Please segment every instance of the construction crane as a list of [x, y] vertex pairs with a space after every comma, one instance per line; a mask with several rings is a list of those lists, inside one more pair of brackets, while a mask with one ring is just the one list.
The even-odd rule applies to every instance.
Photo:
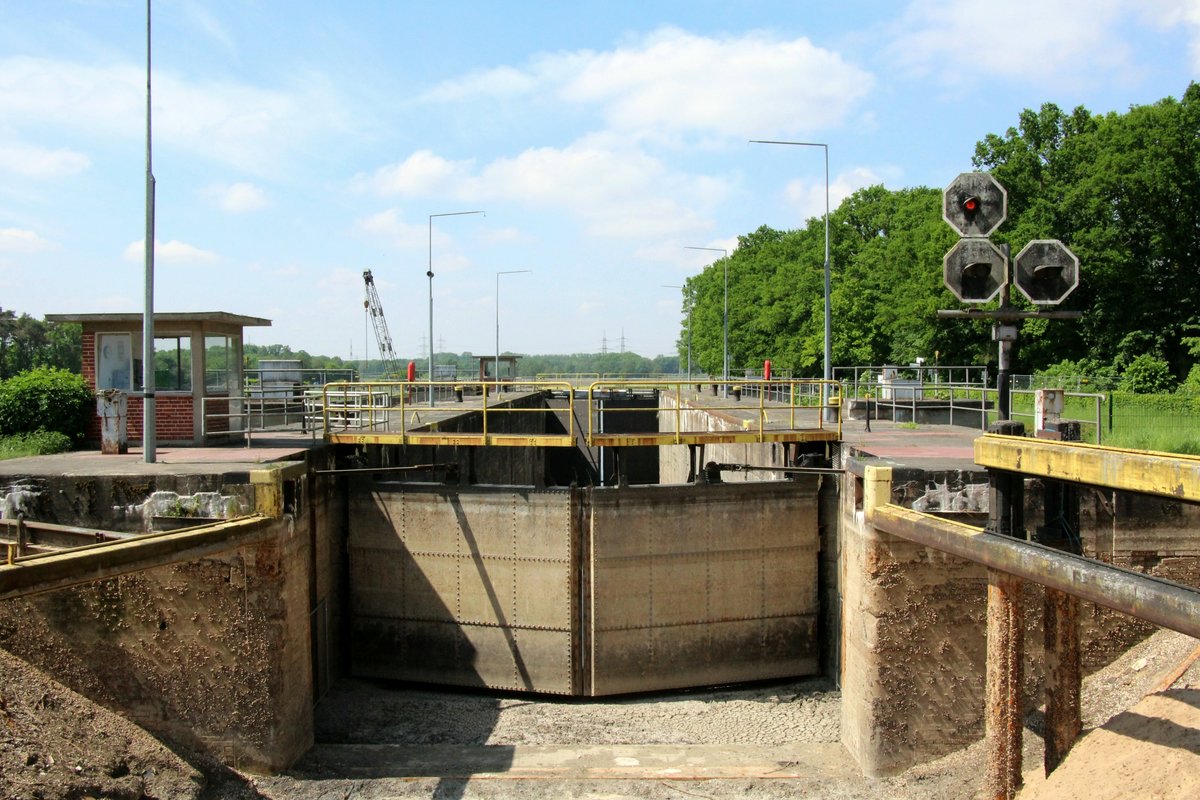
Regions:
[[384, 368], [385, 378], [392, 379], [399, 375], [399, 369], [381, 303], [375, 287], [371, 270], [364, 270], [363, 275], [366, 293], [364, 307], [370, 316], [373, 323], [381, 360]]

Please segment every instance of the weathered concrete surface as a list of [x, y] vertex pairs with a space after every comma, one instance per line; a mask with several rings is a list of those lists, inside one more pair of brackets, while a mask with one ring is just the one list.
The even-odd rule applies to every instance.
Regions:
[[870, 525], [871, 508], [891, 500], [891, 469], [867, 468], [864, 478], [855, 478], [855, 491], [842, 492], [842, 559], [843, 623], [841, 682], [843, 694], [842, 740], [867, 775], [890, 775], [974, 741], [982, 734], [985, 648], [986, 574], [982, 568], [876, 531]]
[[[314, 685], [328, 686], [340, 664], [331, 651], [337, 640], [338, 596], [342, 591], [338, 560], [345, 507], [331, 477], [315, 475], [299, 465], [242, 466], [254, 480], [238, 487], [239, 496], [252, 497], [254, 509], [269, 515], [266, 535], [256, 531], [253, 545], [234, 542], [222, 552], [0, 604], [0, 647], [35, 665], [69, 687], [133, 720], [163, 739], [207, 753], [225, 763], [253, 771], [270, 772], [286, 768], [312, 744]], [[158, 465], [146, 474], [157, 483], [172, 466]], [[330, 451], [311, 456], [313, 466], [326, 466]], [[54, 484], [56, 492], [67, 493], [67, 484]], [[51, 476], [32, 476], [48, 486]], [[86, 486], [100, 485], [83, 475]]]
[[253, 770], [275, 771], [285, 767], [312, 745], [310, 652], [307, 607], [307, 540], [297, 535], [290, 519], [280, 519], [275, 541], [196, 561], [164, 567], [0, 605], [0, 646], [43, 670], [80, 693], [123, 714], [160, 737], [218, 756], [222, 761]]
[[452, 487], [363, 481], [352, 492], [350, 511], [351, 658], [355, 675], [551, 693], [573, 693], [576, 688], [574, 665], [577, 562], [570, 491], [566, 490], [535, 491], [509, 487]]
[[[700, 467], [706, 462], [749, 464], [757, 466], [790, 466], [787, 462], [787, 449], [783, 443], [750, 443], [746, 444], [712, 444], [698, 448]], [[731, 408], [727, 411], [682, 408], [678, 413], [678, 423], [681, 430], [722, 431], [742, 431], [757, 424], [754, 419], [758, 401], [747, 400], [745, 409]], [[659, 482], [664, 483], [686, 483], [689, 472], [690, 449], [685, 444], [659, 447]], [[770, 471], [732, 472], [723, 474], [722, 479], [731, 482], [754, 482], [783, 479], [783, 474]], [[675, 410], [659, 411], [659, 429], [666, 431], [674, 430], [677, 418]], [[663, 395], [662, 402], [665, 406], [674, 403], [674, 398]]]
[[[843, 617], [843, 740], [867, 775], [888, 775], [945, 754], [975, 740], [983, 734], [986, 588], [984, 568], [875, 530], [868, 519], [874, 504], [888, 502], [915, 507], [943, 477], [923, 482], [913, 470], [897, 470], [904, 478], [894, 482], [895, 471], [852, 462], [841, 510]], [[1081, 494], [1081, 533], [1084, 555], [1200, 587], [1200, 507], [1168, 500], [1090, 489]], [[1079, 604], [1082, 667], [1089, 673], [1153, 631], [1153, 626], [1088, 602]], [[1024, 687], [1026, 708], [1039, 704], [1043, 672], [1042, 587], [1027, 583], [1023, 595], [1025, 640]], [[1027, 481], [1026, 528], [1033, 530], [1044, 521], [1040, 481]]]
[[817, 479], [808, 475], [805, 480], [732, 486], [646, 487], [591, 491], [588, 509], [591, 595], [589, 627], [591, 694], [600, 695], [815, 674], [819, 669]]

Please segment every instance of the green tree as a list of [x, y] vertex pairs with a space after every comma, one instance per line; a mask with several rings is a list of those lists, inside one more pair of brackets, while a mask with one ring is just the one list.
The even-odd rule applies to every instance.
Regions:
[[1132, 333], [1160, 340], [1160, 350], [1175, 376], [1185, 375], [1192, 361], [1183, 337], [1200, 297], [1200, 283], [1194, 280], [1195, 255], [1200, 247], [1200, 228], [1191, 209], [1200, 178], [1200, 86], [1191, 84], [1180, 101], [1169, 97], [1152, 105], [1132, 107], [1128, 112], [1094, 116], [1081, 107], [1068, 115], [1050, 103], [1037, 112], [1026, 110], [1004, 137], [989, 135], [976, 148], [975, 165], [991, 170], [1009, 192], [1010, 220], [996, 237], [1017, 247], [1034, 238], [1060, 238], [1081, 257], [1081, 286], [1063, 306], [1083, 310], [1080, 323], [1026, 323], [1018, 358], [1027, 364], [1047, 363], [1063, 358], [1090, 358], [1105, 362], [1126, 358], [1124, 344]]

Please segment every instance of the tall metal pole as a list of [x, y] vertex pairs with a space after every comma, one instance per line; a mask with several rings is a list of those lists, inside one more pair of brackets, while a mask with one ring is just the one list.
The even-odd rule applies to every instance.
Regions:
[[151, 0], [147, 0], [146, 9], [147, 35], [146, 42], [146, 127], [145, 208], [145, 256], [143, 342], [143, 449], [145, 463], [156, 463], [155, 357], [154, 350], [154, 244], [155, 232], [154, 217], [155, 183], [152, 170], [151, 119]]
[[429, 390], [429, 407], [433, 408], [435, 404], [434, 391], [434, 363], [435, 359], [434, 332], [434, 308], [432, 282], [434, 275], [432, 268], [432, 218], [439, 217], [480, 214], [484, 214], [484, 211], [465, 211], [463, 212], [450, 212], [430, 214], [428, 219], [429, 227], [429, 257], [427, 274], [429, 285], [429, 349], [428, 354], [429, 374], [428, 378]]
[[[824, 151], [825, 170], [824, 261], [824, 329], [823, 358], [823, 380], [832, 381], [831, 331], [832, 324], [831, 305], [830, 221], [829, 196], [829, 147], [827, 143], [765, 140], [749, 140], [753, 143], [813, 147], [821, 147]], [[821, 399], [825, 421], [835, 421], [833, 409], [828, 407], [828, 397], [829, 383], [822, 385]]]
[[494, 378], [498, 384], [500, 380], [499, 364], [500, 362], [500, 337], [499, 332], [500, 328], [499, 301], [499, 296], [500, 276], [504, 275], [526, 273], [532, 272], [532, 270], [512, 270], [508, 271], [497, 271], [496, 277], [496, 348]]
[[721, 396], [724, 398], [728, 396], [729, 368], [728, 323], [728, 250], [723, 248], [685, 246], [685, 249], [702, 250], [724, 253], [722, 261], [724, 273], [723, 340], [723, 380]]

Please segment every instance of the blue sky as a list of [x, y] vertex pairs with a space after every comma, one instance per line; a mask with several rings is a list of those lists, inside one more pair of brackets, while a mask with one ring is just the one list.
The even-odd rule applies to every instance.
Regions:
[[[154, 170], [157, 182], [156, 308], [164, 311], [223, 310], [273, 319], [273, 328], [248, 330], [247, 341], [346, 357], [377, 349], [364, 324], [362, 271], [372, 269], [396, 349], [404, 357], [425, 353], [431, 257], [438, 351], [493, 353], [499, 280], [501, 348], [507, 351], [673, 353], [681, 324], [678, 285], [719, 255], [686, 247], [733, 248], [739, 235], [761, 226], [792, 229], [825, 210], [822, 149], [748, 144], [751, 138], [828, 143], [832, 205], [864, 185], [941, 187], [970, 165], [976, 140], [1014, 125], [1019, 111], [1049, 102], [1107, 113], [1181, 94], [1200, 71], [1200, 0], [1095, 0], [746, 2], [368, 2], [159, 0], [153, 10]], [[141, 311], [143, 294], [146, 3], [117, 0], [0, 0], [0, 307], [30, 314]], [[475, 210], [487, 214], [433, 218], [429, 215]]]

